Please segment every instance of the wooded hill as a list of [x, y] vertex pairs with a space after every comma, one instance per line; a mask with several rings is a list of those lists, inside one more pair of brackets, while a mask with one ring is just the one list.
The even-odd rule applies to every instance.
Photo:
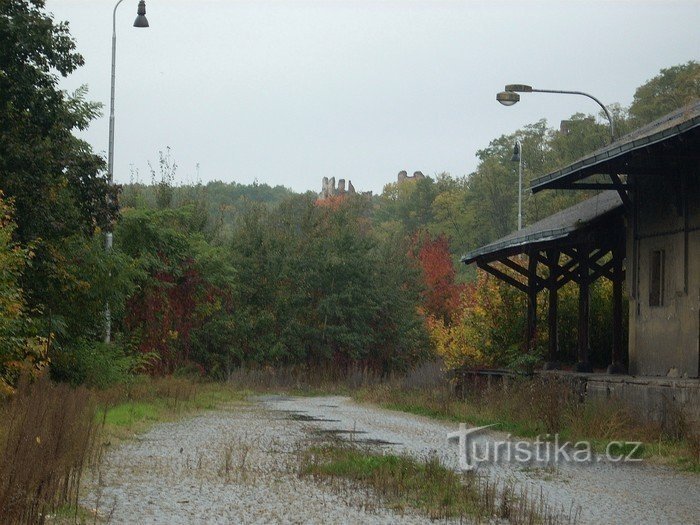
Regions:
[[[521, 352], [525, 299], [489, 280], [457, 267], [458, 255], [514, 230], [517, 223], [517, 165], [510, 160], [515, 140], [522, 142], [525, 180], [529, 181], [598, 148], [608, 141], [608, 126], [594, 116], [578, 114], [569, 117], [565, 133], [541, 120], [498, 138], [476, 153], [480, 163], [474, 173], [462, 176], [446, 174], [387, 185], [378, 197], [338, 197], [319, 201], [314, 191], [299, 196], [282, 187], [216, 182], [175, 187], [175, 164], [169, 151], [160, 154], [150, 184], [135, 183], [118, 190], [107, 183], [104, 160], [73, 133], [86, 127], [100, 108], [84, 100], [84, 90], [69, 95], [58, 88], [59, 77], [68, 75], [84, 63], [65, 25], [53, 22], [39, 0], [4, 2], [0, 8], [0, 348], [0, 389], [10, 392], [21, 374], [37, 375], [48, 368], [55, 379], [102, 386], [136, 372], [167, 374], [185, 369], [222, 378], [235, 366], [272, 366], [297, 363], [339, 367], [360, 366], [387, 373], [439, 354], [450, 364], [477, 363], [504, 366], [531, 366], [540, 356]], [[700, 64], [692, 62], [665, 69], [637, 90], [631, 107], [612, 107], [618, 130], [631, 130], [700, 95]], [[586, 197], [583, 192], [546, 192], [524, 200], [526, 225]], [[114, 342], [103, 344], [105, 304], [111, 309]], [[593, 310], [605, 314], [607, 291], [602, 287], [593, 291]], [[105, 253], [104, 232], [114, 230], [114, 250]], [[567, 299], [563, 292], [561, 312], [566, 323]], [[563, 337], [576, 337], [573, 326]]]

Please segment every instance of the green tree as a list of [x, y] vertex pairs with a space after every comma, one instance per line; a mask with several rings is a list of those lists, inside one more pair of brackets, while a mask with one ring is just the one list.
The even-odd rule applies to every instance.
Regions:
[[693, 61], [671, 67], [662, 69], [659, 74], [638, 88], [635, 92], [633, 101], [629, 109], [629, 113], [634, 123], [638, 127], [648, 123], [674, 110], [699, 99], [700, 95], [700, 63]]
[[17, 246], [13, 240], [13, 234], [16, 227], [12, 217], [13, 209], [3, 198], [0, 191], [0, 400], [11, 392], [21, 374], [36, 376], [48, 364], [47, 353], [49, 341], [36, 336], [36, 328], [28, 314], [24, 293], [20, 285], [20, 277], [31, 258], [31, 251]]
[[[85, 128], [98, 111], [98, 105], [84, 102], [85, 91], [84, 87], [71, 96], [58, 89], [59, 77], [68, 75], [84, 63], [82, 56], [77, 52], [66, 23], [55, 23], [50, 15], [44, 13], [44, 0], [6, 0], [0, 3], [0, 188], [14, 201], [17, 226], [13, 237], [23, 245], [32, 245], [34, 252], [32, 263], [23, 273], [22, 281], [29, 307], [35, 311], [43, 311], [47, 321], [50, 316], [72, 316], [85, 310], [85, 305], [67, 302], [60, 289], [68, 264], [80, 264], [79, 260], [63, 250], [74, 250], [75, 244], [65, 240], [78, 235], [88, 247], [93, 231], [112, 225], [117, 215], [117, 190], [109, 184], [103, 172], [104, 161], [92, 152], [88, 144], [73, 135], [73, 131]], [[92, 326], [98, 321], [99, 315], [93, 315]]]

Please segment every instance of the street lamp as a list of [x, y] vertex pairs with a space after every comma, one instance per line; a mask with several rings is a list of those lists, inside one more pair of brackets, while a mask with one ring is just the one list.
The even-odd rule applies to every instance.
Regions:
[[545, 93], [568, 94], [580, 95], [585, 96], [595, 101], [603, 110], [609, 122], [612, 142], [615, 140], [615, 131], [613, 119], [607, 108], [595, 97], [587, 93], [579, 91], [552, 90], [542, 89], [535, 89], [528, 85], [514, 84], [504, 86], [506, 91], [500, 92], [496, 95], [496, 100], [500, 103], [506, 106], [512, 106], [520, 100], [520, 93], [541, 92]]
[[522, 188], [523, 184], [522, 169], [522, 146], [520, 141], [516, 141], [511, 159], [514, 162], [518, 162], [519, 185], [518, 188], [518, 230], [522, 230], [522, 195], [523, 191]]
[[[113, 184], [114, 160], [114, 125], [115, 79], [116, 51], [116, 10], [123, 0], [118, 0], [114, 7], [113, 14], [112, 48], [111, 63], [111, 87], [109, 129], [108, 154], [108, 177], [110, 185]], [[146, 17], [146, 11], [145, 0], [140, 0], [137, 9], [137, 16], [134, 22], [133, 26], [139, 28], [145, 28], [150, 26]], [[108, 302], [105, 306], [105, 333], [104, 342], [109, 343], [111, 339], [111, 314]], [[107, 252], [111, 251], [113, 243], [113, 233], [109, 230], [106, 234], [105, 244], [105, 248]]]

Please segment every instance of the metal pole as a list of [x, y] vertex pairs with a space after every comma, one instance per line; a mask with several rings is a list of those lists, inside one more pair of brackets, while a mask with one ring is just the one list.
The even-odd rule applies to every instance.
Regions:
[[123, 0], [118, 0], [114, 8], [113, 13], [112, 51], [111, 62], [111, 88], [110, 105], [109, 128], [108, 157], [108, 175], [110, 184], [113, 183], [114, 155], [114, 128], [115, 82], [116, 56], [116, 10]]
[[519, 158], [519, 183], [518, 206], [518, 230], [522, 230], [522, 189], [523, 185], [522, 168], [522, 160], [523, 156], [522, 145], [518, 140]]
[[[114, 8], [113, 13], [112, 47], [111, 64], [111, 86], [110, 105], [109, 128], [108, 153], [108, 178], [110, 185], [113, 184], [114, 162], [114, 124], [115, 118], [114, 114], [115, 98], [115, 81], [116, 59], [116, 10], [123, 0], [118, 0]], [[105, 305], [105, 328], [104, 343], [110, 343], [111, 339], [111, 315], [109, 301]], [[105, 241], [105, 249], [107, 253], [111, 252], [113, 241], [113, 232], [107, 231]]]
[[605, 105], [602, 104], [602, 102], [592, 95], [584, 92], [578, 91], [556, 90], [536, 89], [532, 88], [532, 92], [554, 93], [563, 94], [572, 94], [585, 96], [595, 101], [603, 110], [609, 122], [610, 126], [611, 138], [613, 142], [615, 139], [615, 132], [614, 123], [611, 115]]

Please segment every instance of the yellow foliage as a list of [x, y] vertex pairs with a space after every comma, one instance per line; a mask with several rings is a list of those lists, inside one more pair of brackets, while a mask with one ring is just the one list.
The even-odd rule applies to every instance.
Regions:
[[15, 226], [12, 220], [12, 207], [4, 201], [0, 191], [0, 398], [12, 394], [19, 377], [26, 376], [32, 380], [38, 378], [43, 372], [49, 362], [47, 354], [48, 342], [46, 338], [32, 336], [30, 327], [31, 323], [25, 312], [24, 295], [19, 283], [21, 274], [30, 256], [30, 252], [16, 245], [13, 241], [12, 237]]
[[484, 357], [481, 351], [473, 345], [470, 344], [468, 333], [463, 323], [454, 323], [447, 326], [443, 320], [432, 317], [427, 318], [429, 335], [435, 351], [442, 359], [445, 364], [448, 368], [453, 368], [464, 365], [478, 365], [484, 361]]

